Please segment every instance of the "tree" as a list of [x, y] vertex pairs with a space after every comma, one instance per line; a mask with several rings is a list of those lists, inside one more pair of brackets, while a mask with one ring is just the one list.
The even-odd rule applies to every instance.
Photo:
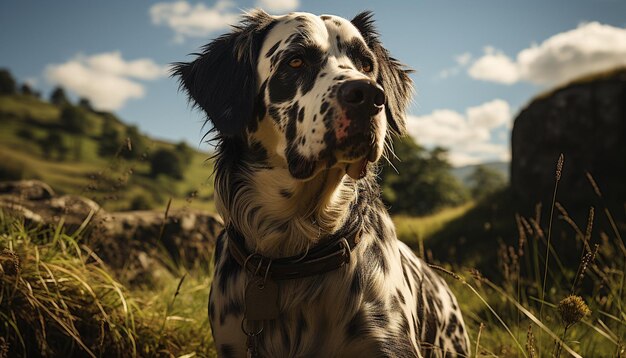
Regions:
[[51, 94], [50, 98], [50, 102], [53, 104], [57, 106], [65, 106], [69, 104], [70, 103], [63, 88], [58, 86], [56, 87], [55, 87]]
[[178, 154], [185, 164], [185, 165], [189, 165], [191, 162], [193, 158], [193, 152], [191, 148], [183, 141], [182, 141], [177, 144], [176, 143], [175, 149]]
[[33, 96], [34, 94], [34, 92], [30, 86], [26, 83], [24, 83], [20, 88], [21, 95], [22, 94], [28, 96]]
[[78, 105], [79, 107], [91, 112], [94, 110], [92, 105], [88, 98], [84, 98], [86, 97], [81, 97], [79, 100]]
[[103, 157], [115, 155], [120, 149], [122, 144], [122, 140], [121, 135], [118, 129], [114, 126], [114, 122], [113, 118], [105, 117], [103, 121], [102, 131], [100, 137], [98, 148], [98, 154]]
[[11, 73], [6, 69], [0, 69], [0, 95], [4, 95], [13, 94], [16, 92], [16, 82]]
[[84, 134], [87, 129], [87, 118], [83, 111], [76, 107], [69, 105], [63, 106], [60, 116], [60, 122], [63, 127], [68, 131], [72, 133], [79, 134]]
[[153, 153], [150, 159], [151, 175], [153, 177], [157, 177], [160, 173], [178, 180], [183, 179], [183, 167], [182, 162], [178, 155], [174, 151], [166, 149], [160, 149]]
[[62, 135], [56, 131], [50, 131], [46, 137], [42, 138], [39, 142], [39, 144], [45, 158], [52, 159], [52, 155], [55, 151], [57, 155], [57, 160], [64, 161], [69, 150], [69, 149], [65, 144]]
[[468, 177], [470, 192], [473, 198], [477, 200], [482, 199], [491, 194], [498, 191], [506, 186], [506, 180], [503, 174], [494, 169], [488, 167], [484, 165], [478, 165]]
[[383, 200], [389, 206], [392, 213], [402, 213], [414, 215], [424, 215], [446, 206], [459, 205], [467, 200], [467, 192], [450, 171], [451, 167], [447, 159], [447, 150], [440, 148], [436, 148], [430, 151], [414, 142], [409, 136], [397, 139], [394, 144], [395, 154], [399, 159], [392, 162], [397, 171], [389, 164], [384, 164], [380, 174]]

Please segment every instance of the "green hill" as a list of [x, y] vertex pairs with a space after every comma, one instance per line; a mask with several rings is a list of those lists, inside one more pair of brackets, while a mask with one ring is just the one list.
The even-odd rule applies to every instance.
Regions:
[[477, 165], [469, 165], [458, 167], [452, 168], [451, 173], [462, 183], [467, 186], [469, 184], [468, 180], [470, 176], [475, 169], [480, 165], [487, 167], [501, 173], [508, 183], [509, 179], [509, 162], [500, 162], [490, 162]]
[[[153, 139], [139, 132], [138, 128], [126, 124], [111, 113], [95, 111], [84, 106], [57, 106], [31, 95], [12, 94], [0, 96], [0, 180], [41, 179], [63, 194], [77, 194], [91, 198], [108, 210], [150, 209], [164, 207], [171, 197], [173, 205], [194, 207], [213, 210], [213, 186], [211, 181], [212, 163], [207, 160], [210, 154], [194, 150], [183, 143], [174, 144]], [[154, 154], [163, 150], [175, 153], [182, 170], [181, 175], [154, 174], [149, 161]], [[64, 109], [80, 119], [79, 128], [73, 128]]]

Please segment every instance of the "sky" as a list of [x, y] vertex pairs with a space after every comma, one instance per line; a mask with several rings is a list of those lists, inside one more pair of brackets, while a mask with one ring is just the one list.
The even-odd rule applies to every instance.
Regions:
[[204, 117], [199, 111], [191, 108], [176, 81], [168, 76], [168, 67], [172, 62], [193, 60], [191, 54], [236, 23], [243, 10], [259, 7], [274, 15], [295, 11], [338, 15], [349, 19], [364, 10], [372, 10], [384, 45], [397, 58], [414, 70], [415, 97], [408, 111], [407, 129], [417, 142], [429, 148], [440, 146], [448, 148], [451, 164], [458, 166], [510, 159], [510, 133], [515, 116], [534, 96], [586, 74], [626, 65], [626, 0], [528, 0], [330, 1], [282, 0], [130, 1], [41, 1], [0, 1], [0, 68], [8, 68], [20, 83], [29, 83], [47, 98], [56, 85], [64, 87], [72, 99], [88, 98], [96, 109], [113, 111], [127, 123], [137, 124], [143, 132], [160, 139], [184, 141], [203, 151], [210, 148], [202, 142]]

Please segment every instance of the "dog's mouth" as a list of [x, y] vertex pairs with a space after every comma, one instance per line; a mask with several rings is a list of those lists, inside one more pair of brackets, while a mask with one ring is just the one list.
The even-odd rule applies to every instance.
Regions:
[[348, 163], [346, 166], [346, 174], [356, 181], [366, 176], [367, 171], [367, 167], [370, 162], [372, 163], [377, 161], [379, 158], [376, 148], [372, 147], [365, 157], [360, 158], [356, 161]]

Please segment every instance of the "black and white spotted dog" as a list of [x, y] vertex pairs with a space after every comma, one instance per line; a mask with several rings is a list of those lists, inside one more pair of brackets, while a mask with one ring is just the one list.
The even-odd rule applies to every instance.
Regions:
[[192, 63], [178, 63], [173, 70], [193, 102], [204, 110], [216, 130], [215, 202], [227, 228], [218, 238], [215, 255], [215, 275], [210, 295], [209, 312], [216, 347], [221, 357], [381, 357], [468, 356], [469, 341], [459, 306], [445, 282], [396, 238], [394, 226], [380, 200], [374, 165], [390, 148], [391, 135], [404, 134], [404, 111], [413, 89], [407, 70], [382, 47], [369, 12], [360, 13], [351, 21], [335, 16], [317, 16], [302, 12], [274, 17], [258, 10], [247, 15], [233, 30], [208, 44]]

